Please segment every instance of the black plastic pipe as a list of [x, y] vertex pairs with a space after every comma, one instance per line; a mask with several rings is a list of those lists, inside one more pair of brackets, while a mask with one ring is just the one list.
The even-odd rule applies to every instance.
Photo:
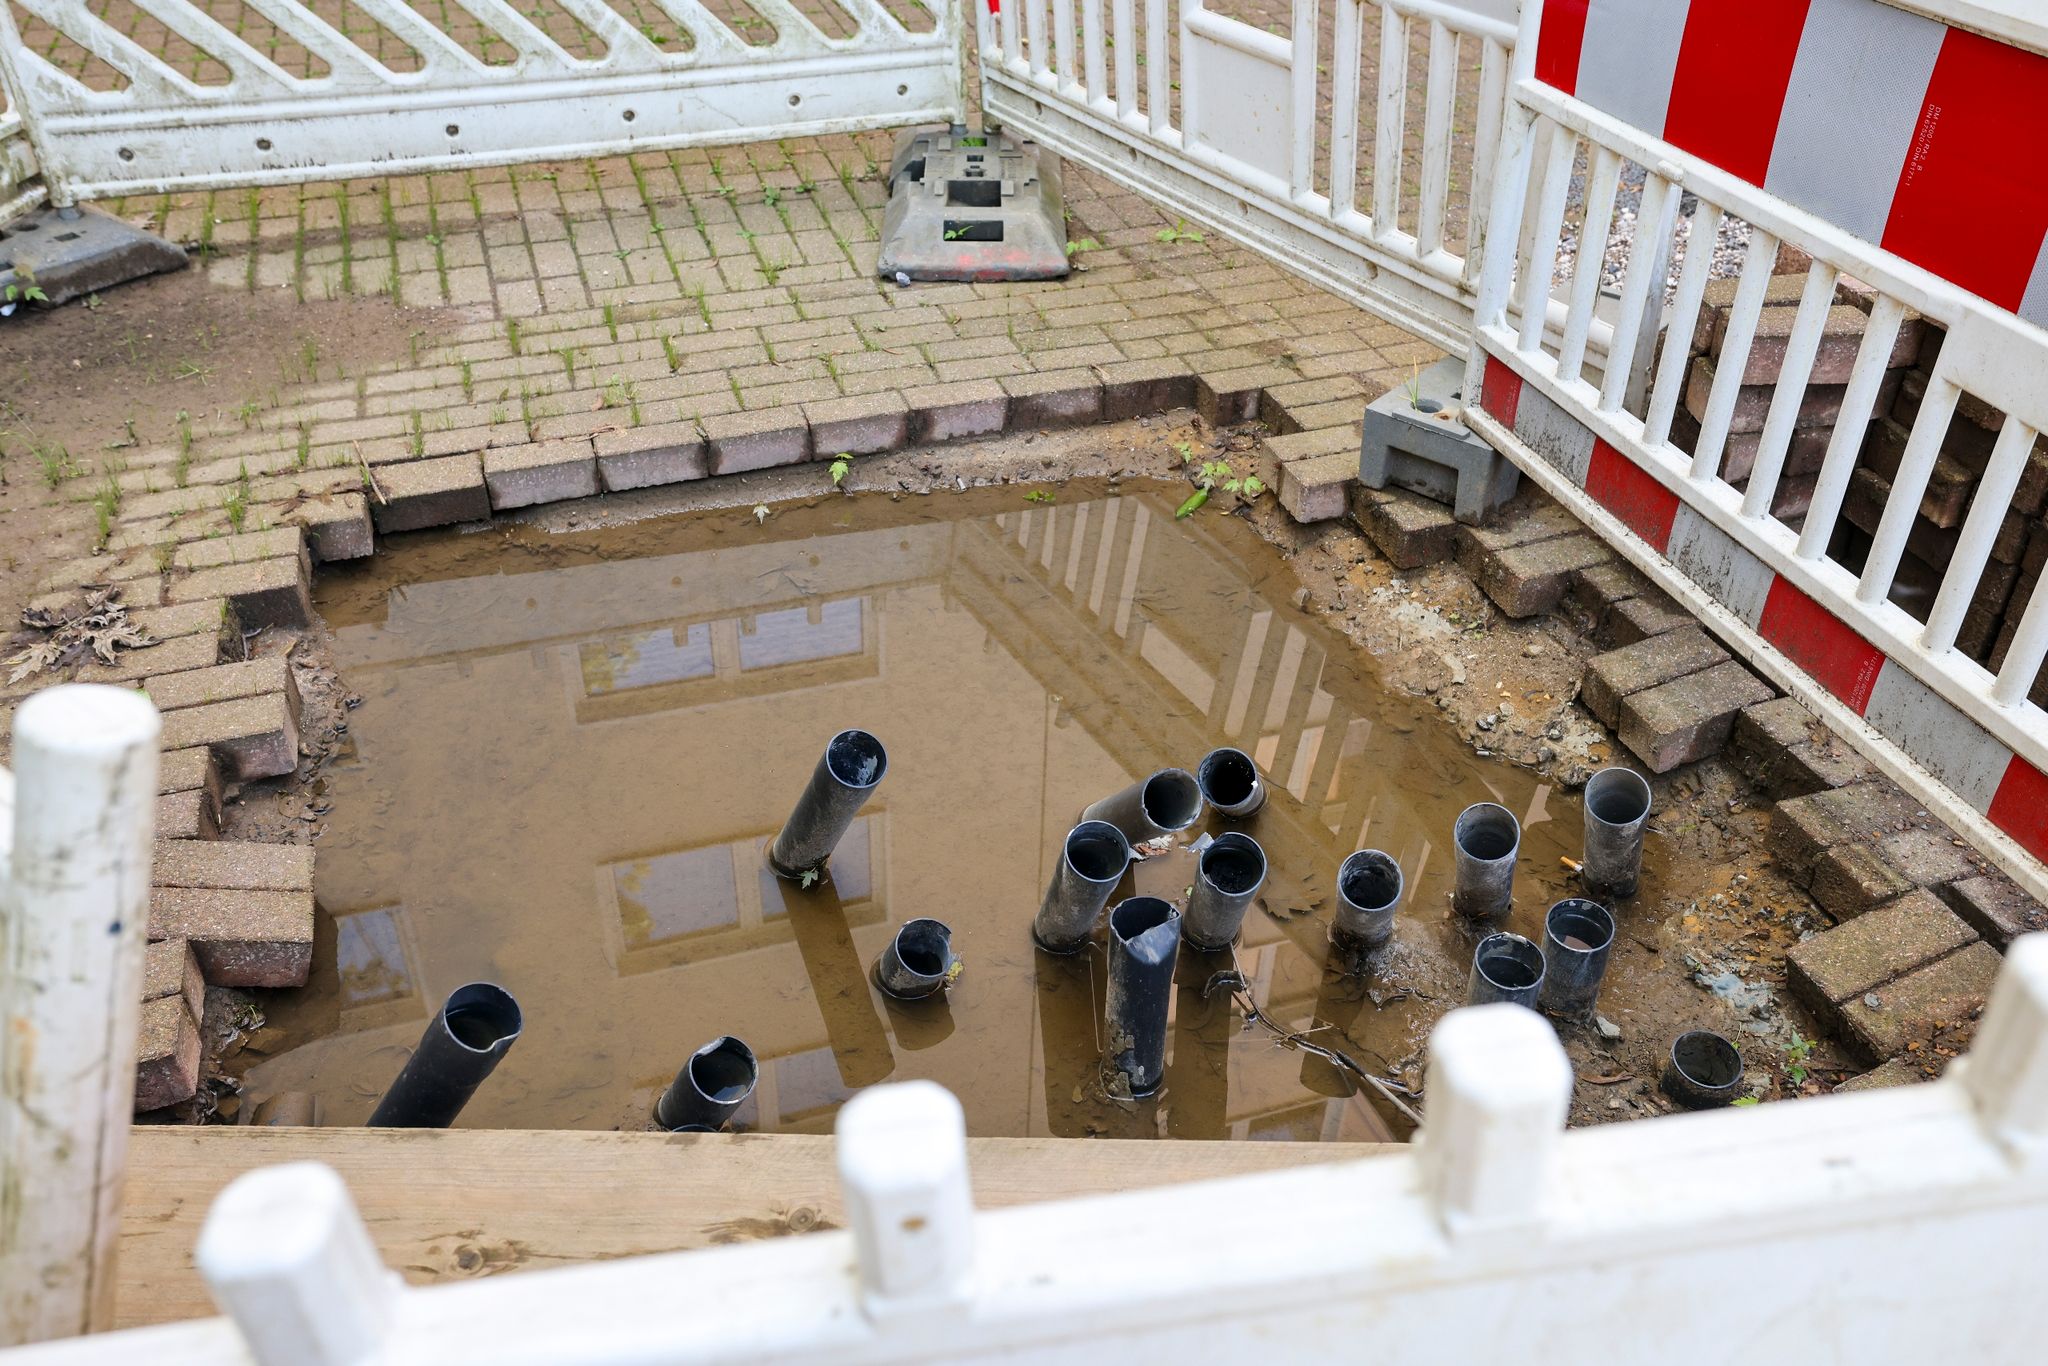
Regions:
[[1332, 927], [1332, 939], [1348, 947], [1371, 951], [1382, 947], [1393, 937], [1395, 917], [1404, 895], [1404, 878], [1397, 860], [1381, 850], [1366, 849], [1349, 855], [1340, 866], [1337, 879], [1338, 901]]
[[1544, 947], [1545, 973], [1540, 1003], [1545, 1009], [1561, 1016], [1580, 1017], [1592, 1011], [1608, 964], [1616, 929], [1615, 917], [1607, 908], [1588, 898], [1568, 898], [1553, 905], [1546, 915]]
[[1174, 970], [1181, 938], [1181, 915], [1170, 903], [1153, 896], [1134, 896], [1119, 903], [1110, 913], [1107, 993], [1105, 1009], [1109, 1059], [1114, 1095], [1117, 1076], [1130, 1096], [1147, 1096], [1159, 1087], [1163, 1074]]
[[1248, 818], [1260, 810], [1267, 800], [1267, 791], [1255, 762], [1240, 749], [1221, 747], [1208, 752], [1198, 764], [1196, 775], [1203, 799], [1222, 815], [1235, 819]]
[[1455, 881], [1453, 904], [1457, 913], [1471, 920], [1495, 920], [1507, 914], [1511, 907], [1515, 866], [1521, 832], [1516, 818], [1502, 806], [1488, 802], [1468, 806], [1459, 816], [1454, 827]]
[[694, 1131], [716, 1131], [724, 1125], [754, 1091], [759, 1075], [758, 1063], [751, 1047], [733, 1036], [722, 1036], [701, 1047], [688, 1059], [656, 1106], [656, 1121], [671, 1132]]
[[1468, 984], [1467, 1005], [1509, 1002], [1534, 1009], [1538, 1002], [1545, 973], [1545, 964], [1540, 947], [1522, 936], [1508, 932], [1494, 932], [1481, 939], [1476, 949]]
[[1693, 1030], [1680, 1034], [1672, 1044], [1662, 1080], [1662, 1088], [1668, 1096], [1687, 1108], [1704, 1109], [1730, 1104], [1736, 1097], [1743, 1079], [1743, 1066], [1739, 1051], [1731, 1041], [1713, 1031]]
[[1584, 857], [1580, 878], [1589, 896], [1623, 899], [1633, 896], [1639, 879], [1645, 830], [1653, 796], [1647, 780], [1633, 770], [1616, 767], [1600, 770], [1589, 779], [1585, 787]]
[[1196, 950], [1213, 951], [1227, 948], [1236, 940], [1241, 924], [1266, 878], [1268, 863], [1262, 847], [1248, 835], [1233, 830], [1217, 837], [1201, 852], [1182, 931], [1187, 943]]
[[519, 1037], [523, 1024], [521, 1010], [512, 995], [495, 984], [479, 982], [465, 985], [452, 992], [426, 1029], [420, 1043], [368, 1120], [371, 1127], [444, 1128], [451, 1124]]
[[1203, 806], [1200, 784], [1195, 776], [1182, 769], [1173, 768], [1158, 771], [1149, 777], [1091, 805], [1082, 812], [1082, 821], [1104, 821], [1116, 826], [1132, 844], [1139, 844], [1190, 828], [1200, 818]]
[[951, 930], [943, 923], [931, 918], [917, 918], [903, 924], [885, 948], [877, 964], [876, 975], [878, 983], [887, 994], [903, 1000], [921, 999], [945, 990], [954, 960], [950, 942]]
[[1087, 944], [1105, 905], [1123, 876], [1131, 857], [1130, 843], [1116, 826], [1100, 820], [1085, 820], [1068, 833], [1052, 878], [1033, 925], [1033, 936], [1039, 946], [1054, 954], [1074, 953]]
[[805, 790], [768, 853], [772, 869], [784, 878], [799, 879], [820, 869], [887, 771], [887, 753], [878, 739], [864, 731], [850, 728], [831, 737]]

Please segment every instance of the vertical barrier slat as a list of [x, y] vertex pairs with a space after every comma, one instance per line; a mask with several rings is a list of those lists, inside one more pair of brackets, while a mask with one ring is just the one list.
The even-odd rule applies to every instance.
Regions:
[[1201, 11], [1202, 0], [1178, 0], [1178, 46], [1179, 126], [1183, 149], [1193, 149], [1199, 141], [1199, 100], [1196, 92], [1200, 82], [1197, 41], [1190, 27], [1191, 16]]
[[1053, 37], [1057, 82], [1063, 88], [1075, 82], [1075, 64], [1073, 50], [1075, 20], [1073, 0], [1053, 0]]
[[1691, 221], [1685, 255], [1662, 354], [1646, 417], [1644, 441], [1654, 448], [1667, 444], [1676, 407], [1682, 395], [1690, 362], [1690, 348], [1709, 275], [1723, 213], [1719, 207], [1701, 197]]
[[1356, 207], [1356, 167], [1362, 31], [1360, 21], [1363, 0], [1334, 0], [1333, 33], [1333, 60], [1331, 76], [1330, 185], [1331, 214], [1344, 215]]
[[1493, 170], [1498, 154], [1503, 123], [1508, 61], [1505, 47], [1490, 37], [1482, 40], [1481, 77], [1470, 185], [1466, 249], [1462, 278], [1468, 287], [1476, 285], [1483, 263], [1482, 259], [1491, 210]]
[[1955, 383], [1945, 378], [1938, 367], [1927, 387], [1888, 496], [1855, 592], [1858, 600], [1868, 605], [1883, 602], [1887, 597], [1923, 495], [1961, 392]]
[[1113, 0], [1113, 19], [1115, 90], [1117, 112], [1120, 119], [1130, 119], [1137, 111], [1137, 86], [1136, 71], [1137, 45], [1135, 33], [1135, 0]]
[[1458, 38], [1441, 20], [1431, 19], [1429, 26], [1429, 55], [1417, 225], [1418, 252], [1424, 257], [1441, 249], [1449, 186], [1452, 118], [1456, 98]]
[[1105, 40], [1101, 0], [1083, 0], [1082, 21], [1083, 66], [1086, 97], [1091, 104], [1101, 102], [1107, 95]]
[[1634, 357], [1645, 328], [1654, 286], [1657, 303], [1661, 305], [1665, 256], [1662, 248], [1670, 236], [1672, 212], [1678, 197], [1674, 183], [1653, 171], [1646, 176], [1621, 289], [1616, 322], [1598, 400], [1599, 411], [1612, 412], [1621, 406], [1630, 375], [1629, 358]]
[[1879, 388], [1888, 370], [1889, 359], [1904, 317], [1904, 304], [1891, 296], [1879, 293], [1874, 303], [1842, 401], [1795, 552], [1801, 558], [1812, 560], [1824, 555], [1863, 444]]
[[1020, 52], [1018, 6], [1013, 3], [1001, 9], [999, 20], [1001, 34], [1003, 58], [1006, 64], [1014, 65], [1018, 61]]
[[1966, 614], [2004, 518], [2011, 509], [2013, 496], [2027, 467], [2037, 432], [2014, 416], [2006, 416], [1981, 482], [1974, 494], [1955, 550], [1943, 571], [1941, 586], [1921, 639], [1922, 647], [1933, 655], [1949, 650]]
[[1317, 139], [1318, 23], [1319, 0], [1293, 0], [1290, 78], [1292, 99], [1289, 190], [1297, 198], [1314, 190], [1314, 156]]
[[1382, 7], [1382, 33], [1379, 60], [1379, 85], [1376, 109], [1376, 137], [1372, 178], [1374, 194], [1373, 232], [1382, 238], [1398, 229], [1405, 121], [1408, 19], [1389, 4]]
[[1147, 84], [1146, 107], [1150, 129], [1155, 135], [1164, 135], [1173, 125], [1169, 86], [1171, 40], [1168, 33], [1167, 0], [1146, 0], [1146, 24], [1145, 47]]
[[1992, 700], [2000, 706], [2015, 707], [2025, 702], [2048, 654], [2048, 578], [2037, 583], [2024, 612], [1992, 691]]
[[1543, 180], [1536, 205], [1527, 256], [1522, 266], [1518, 349], [1530, 353], [1540, 352], [1547, 320], [1550, 286], [1564, 215], [1566, 195], [1577, 142], [1576, 134], [1562, 125], [1551, 123]]
[[1742, 515], [1753, 518], [1769, 515], [1828, 314], [1833, 305], [1836, 270], [1818, 258], [1811, 263], [1792, 330], [1790, 334], [1743, 501]]
[[1030, 69], [1032, 76], [1040, 78], [1046, 76], [1049, 70], [1049, 38], [1047, 18], [1047, 6], [1050, 0], [1022, 0], [1026, 7], [1026, 26], [1030, 50], [1029, 55]]
[[1711, 481], [1717, 474], [1779, 245], [1773, 235], [1753, 226], [1733, 302], [1730, 308], [1723, 340], [1691, 468], [1691, 477], [1697, 481]]
[[1593, 149], [1591, 172], [1585, 196], [1585, 214], [1576, 255], [1574, 275], [1558, 361], [1558, 378], [1563, 384], [1579, 383], [1604, 263], [1605, 246], [1612, 218], [1621, 164], [1620, 155], [1601, 145]]
[[0, 888], [0, 1154], [0, 1346], [71, 1336], [111, 1326], [124, 1163], [133, 1104], [157, 778], [159, 718], [140, 691], [85, 685], [51, 688], [22, 702], [14, 721], [15, 793], [12, 844]]
[[[1516, 216], [1525, 199], [1537, 142], [1534, 117], [1518, 104], [1507, 107], [1501, 142], [1496, 154], [1503, 169], [1489, 192], [1489, 222], [1494, 241], [1482, 253], [1483, 265], [1477, 290], [1474, 315], [1475, 332], [1504, 326], [1518, 258], [1510, 248], [1520, 237]], [[1486, 354], [1477, 339], [1467, 353], [1463, 392], [1469, 400], [1480, 394]]]

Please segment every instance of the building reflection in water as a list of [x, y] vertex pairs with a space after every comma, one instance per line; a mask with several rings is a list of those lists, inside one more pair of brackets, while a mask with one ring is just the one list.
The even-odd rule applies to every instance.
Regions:
[[[1476, 792], [1542, 816], [1534, 778], [1471, 756], [1408, 699], [1388, 696], [1354, 654], [1290, 606], [1292, 574], [1233, 518], [1174, 522], [1169, 496], [1132, 494], [949, 518], [974, 498], [879, 505], [860, 531], [836, 531], [833, 507], [786, 512], [742, 537], [664, 522], [564, 536], [426, 537], [322, 583], [344, 676], [367, 700], [351, 719], [355, 752], [330, 775], [335, 811], [319, 857], [320, 898], [336, 928], [313, 985], [272, 1012], [293, 1045], [249, 1069], [254, 1090], [317, 1090], [343, 1124], [365, 1115], [442, 994], [474, 977], [503, 981], [526, 1007], [528, 1032], [463, 1122], [520, 1127], [637, 1127], [684, 1056], [721, 1032], [746, 1037], [762, 1060], [762, 1084], [740, 1120], [749, 1127], [822, 1131], [851, 1091], [890, 1077], [932, 1076], [962, 1096], [973, 1133], [1325, 1139], [1383, 1137], [1389, 1126], [1343, 1075], [1245, 1025], [1209, 977], [1235, 964], [1270, 1017], [1381, 1069], [1414, 1059], [1425, 1018], [1414, 996], [1324, 974], [1329, 885], [1341, 856], [1368, 842], [1398, 855], [1415, 893], [1403, 924], [1405, 988], [1455, 991], [1456, 934], [1436, 917], [1448, 871], [1431, 844]], [[1064, 833], [1087, 800], [1225, 742], [1255, 754], [1275, 793], [1251, 829], [1275, 871], [1234, 955], [1186, 955], [1177, 974], [1167, 1086], [1139, 1104], [1103, 1097], [1098, 1076], [1101, 951], [1058, 960], [1034, 949], [1027, 928]], [[854, 724], [890, 745], [891, 775], [839, 847], [828, 882], [805, 890], [768, 875], [761, 855], [829, 734]], [[966, 971], [951, 1000], [907, 1008], [880, 996], [869, 970], [896, 925], [927, 914], [951, 924]], [[1140, 866], [1122, 891], [1184, 892], [1182, 859]], [[1536, 821], [1531, 856], [1564, 832]]]

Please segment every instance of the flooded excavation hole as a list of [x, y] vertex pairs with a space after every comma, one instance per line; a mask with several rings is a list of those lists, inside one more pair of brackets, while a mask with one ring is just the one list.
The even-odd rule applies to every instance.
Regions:
[[[1447, 916], [1453, 822], [1474, 801], [1498, 801], [1523, 823], [1514, 926], [1540, 940], [1545, 908], [1572, 892], [1559, 861], [1581, 847], [1580, 807], [1536, 774], [1475, 754], [1419, 699], [1383, 687], [1374, 660], [1294, 606], [1294, 571], [1239, 518], [1206, 513], [1176, 522], [1181, 486], [1073, 484], [1053, 504], [1025, 505], [1015, 487], [901, 499], [833, 496], [759, 521], [741, 509], [554, 534], [519, 525], [391, 538], [369, 562], [323, 569], [315, 591], [342, 681], [363, 698], [327, 779], [333, 809], [315, 861], [321, 915], [310, 986], [268, 1000], [264, 1050], [237, 1058], [252, 1096], [314, 1092], [329, 1124], [361, 1123], [452, 986], [500, 982], [525, 1009], [521, 1041], [461, 1114], [465, 1126], [644, 1130], [664, 1092], [707, 1039], [746, 1040], [759, 1068], [734, 1127], [823, 1133], [853, 1091], [888, 1079], [933, 1078], [961, 1098], [973, 1134], [1363, 1140], [1406, 1132], [1342, 1071], [1251, 1028], [1215, 975], [1236, 968], [1262, 1013], [1400, 1084], [1419, 1085], [1425, 1032], [1463, 993], [1474, 940]], [[1199, 875], [1190, 841], [1232, 828], [1255, 838], [1269, 867], [1232, 949], [1178, 953], [1163, 1085], [1139, 1103], [1104, 1094], [1105, 916], [1082, 952], [1059, 958], [1033, 946], [1032, 921], [1062, 857], [1083, 877], [1182, 906]], [[1251, 755], [1270, 795], [1252, 817], [1203, 816], [1168, 853], [1129, 866], [1113, 828], [1071, 833], [1089, 804], [1225, 746]], [[1391, 853], [1406, 881], [1394, 937], [1363, 977], [1325, 971], [1340, 863], [1368, 846]], [[828, 746], [834, 776], [872, 789], [815, 885], [775, 876], [764, 857]], [[883, 993], [874, 968], [901, 929], [926, 916], [951, 929], [950, 948], [914, 935], [900, 948], [914, 973], [963, 969], [941, 994], [907, 1001]], [[858, 729], [887, 747], [884, 759], [841, 733]], [[713, 1098], [738, 1083], [701, 1076]]]

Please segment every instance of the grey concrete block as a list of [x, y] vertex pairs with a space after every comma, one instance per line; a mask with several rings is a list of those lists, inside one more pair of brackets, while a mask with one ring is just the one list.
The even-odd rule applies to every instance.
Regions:
[[1422, 408], [1415, 405], [1407, 388], [1392, 389], [1367, 406], [1362, 430], [1358, 478], [1370, 488], [1401, 487], [1451, 506], [1458, 521], [1476, 526], [1494, 515], [1519, 487], [1519, 470], [1457, 420], [1434, 416], [1457, 406], [1454, 396], [1463, 380], [1463, 363], [1451, 357], [1421, 373], [1418, 392]]

